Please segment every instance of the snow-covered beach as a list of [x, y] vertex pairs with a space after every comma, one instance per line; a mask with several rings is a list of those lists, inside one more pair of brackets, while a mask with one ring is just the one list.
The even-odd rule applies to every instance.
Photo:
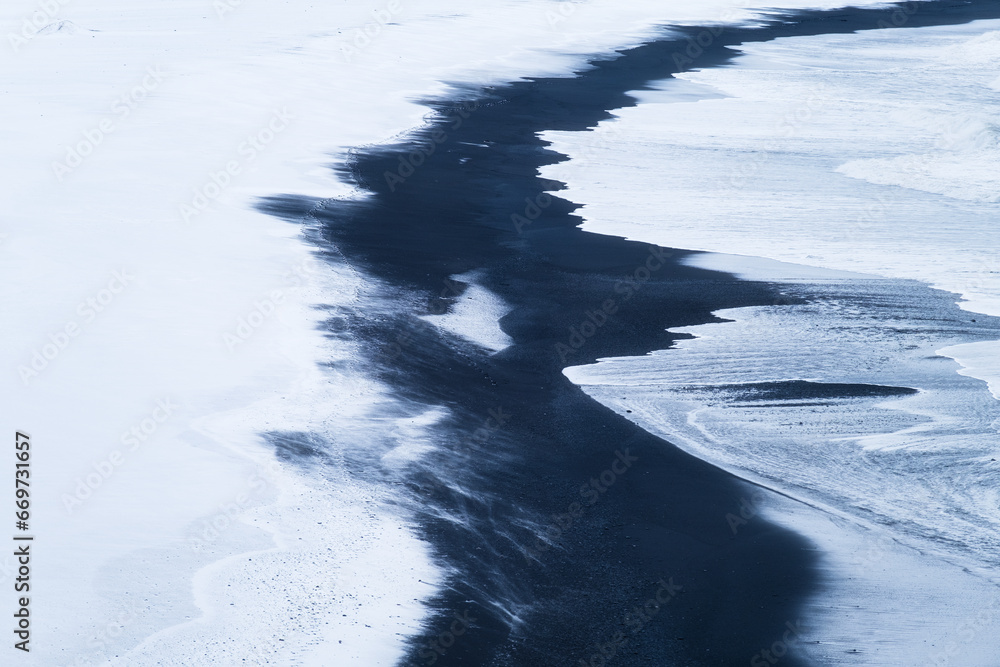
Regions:
[[[345, 450], [388, 451], [384, 464], [405, 466], [431, 447], [439, 413], [412, 418], [398, 395], [358, 364], [361, 343], [322, 330], [330, 312], [380, 288], [377, 279], [321, 255], [300, 228], [256, 209], [260, 198], [286, 192], [324, 202], [366, 201], [369, 194], [335, 177], [352, 149], [386, 143], [423, 124], [430, 111], [420, 100], [445, 97], [454, 85], [475, 89], [530, 77], [569, 76], [588, 60], [662, 36], [661, 25], [740, 25], [757, 16], [746, 3], [562, 2], [358, 2], [345, 6], [249, 2], [52, 2], [10, 2], [3, 8], [4, 184], [0, 217], [4, 351], [3, 428], [30, 432], [33, 444], [34, 630], [30, 655], [7, 650], [18, 665], [395, 664], [426, 630], [427, 601], [446, 586], [448, 576], [392, 486], [350, 472]], [[964, 96], [949, 146], [934, 146], [935, 105], [901, 117], [863, 105], [821, 109], [870, 134], [849, 139], [870, 149], [849, 161], [840, 159], [842, 125], [796, 125], [791, 139], [814, 147], [797, 152], [780, 145], [748, 175], [815, 206], [757, 212], [738, 196], [714, 197], [711, 217], [677, 177], [666, 190], [656, 168], [657, 126], [725, 156], [746, 149], [746, 136], [722, 135], [748, 97], [765, 120], [743, 126], [767, 131], [810, 86], [808, 73], [848, 61], [857, 69], [828, 82], [838, 104], [875, 79], [905, 89], [904, 76], [940, 76], [958, 85], [995, 64], [995, 24], [951, 28], [901, 31], [888, 35], [806, 37], [746, 47], [757, 68], [704, 69], [683, 75], [697, 115], [644, 91], [637, 107], [622, 111], [612, 139], [594, 143], [597, 131], [543, 136], [571, 160], [542, 171], [570, 187], [559, 195], [584, 205], [585, 229], [681, 248], [756, 255], [802, 264], [922, 280], [966, 297], [968, 311], [996, 315], [994, 183], [987, 176], [997, 148], [976, 109], [990, 100]], [[799, 221], [844, 206], [840, 196], [854, 180], [870, 190], [868, 203], [883, 201], [876, 189], [904, 185], [872, 220], [852, 227], [866, 253], [845, 252], [843, 244], [799, 233]], [[512, 341], [497, 325], [506, 307], [469, 274], [466, 300], [428, 322], [502, 352]], [[942, 352], [961, 363], [967, 375], [996, 382], [994, 347], [979, 343]], [[693, 158], [682, 161], [696, 191], [730, 167]], [[863, 64], [913, 58], [914, 48], [927, 58], [923, 71], [870, 72]], [[697, 224], [657, 226], [665, 209], [646, 195], [669, 192], [672, 213]], [[883, 247], [884, 228], [902, 210], [909, 226]], [[956, 159], [975, 168], [976, 178], [941, 180]], [[328, 449], [303, 455], [301, 433], [313, 433]], [[956, 265], [936, 260], [943, 246], [952, 258], [968, 247], [981, 248]], [[0, 576], [10, 584], [16, 563], [0, 558]], [[756, 230], [762, 216], [772, 223], [768, 247]], [[907, 155], [929, 155], [913, 177]], [[837, 3], [790, 3], [768, 7], [837, 7]], [[812, 189], [835, 173], [829, 194]], [[824, 62], [807, 61], [802, 51], [827, 54]], [[725, 271], [734, 265], [723, 258], [708, 268]], [[322, 473], [303, 463], [323, 457]], [[639, 169], [626, 173], [620, 151]]]

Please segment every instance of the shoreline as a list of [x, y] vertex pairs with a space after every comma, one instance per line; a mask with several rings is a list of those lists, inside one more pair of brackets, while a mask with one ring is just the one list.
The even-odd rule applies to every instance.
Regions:
[[[318, 247], [332, 243], [355, 269], [382, 282], [353, 308], [334, 309], [330, 333], [366, 341], [362, 364], [412, 406], [413, 415], [440, 410], [430, 442], [403, 468], [384, 470], [377, 452], [358, 452], [354, 474], [404, 485], [438, 562], [452, 576], [435, 600], [425, 634], [412, 638], [408, 664], [585, 664], [603, 648], [627, 665], [672, 661], [725, 665], [750, 661], [785, 632], [817, 589], [817, 558], [807, 540], [772, 523], [752, 523], [735, 539], [725, 517], [738, 510], [749, 485], [679, 450], [592, 401], [561, 375], [562, 368], [606, 357], [634, 356], [669, 347], [679, 337], [666, 329], [715, 321], [716, 309], [777, 304], [784, 299], [771, 288], [683, 265], [683, 252], [581, 231], [573, 203], [550, 194], [561, 186], [537, 177], [537, 168], [560, 160], [536, 134], [545, 129], [584, 130], [609, 117], [608, 110], [636, 104], [627, 92], [676, 72], [674, 56], [709, 29], [677, 28], [672, 36], [598, 61], [572, 79], [532, 79], [483, 91], [459, 87], [455, 102], [428, 102], [438, 117], [403, 144], [359, 149], [341, 177], [372, 192], [366, 200], [335, 203], [315, 215], [324, 224], [310, 230]], [[844, 32], [876, 25], [889, 9], [787, 13], [785, 24], [721, 30], [699, 56], [698, 67], [722, 64], [733, 56], [725, 45], [786, 35]], [[512, 308], [499, 322], [513, 344], [494, 352], [420, 318], [449, 311], [473, 286]], [[631, 611], [672, 580], [684, 590], [668, 600], [669, 612], [645, 619], [634, 634], [623, 635], [637, 618]], [[300, 220], [314, 200], [279, 195], [263, 200], [260, 209], [288, 220]], [[935, 4], [912, 16], [913, 24], [970, 21]], [[476, 438], [492, 409], [508, 412], [509, 421]], [[454, 637], [454, 618], [477, 619]], [[450, 638], [447, 650], [436, 650], [434, 638]], [[805, 664], [790, 652], [783, 664]], [[474, 271], [476, 280], [455, 280]]]
[[[572, 202], [551, 195], [555, 185], [537, 178], [538, 167], [559, 160], [535, 134], [544, 129], [584, 130], [609, 117], [608, 110], [636, 103], [626, 93], [675, 72], [672, 55], [685, 50], [698, 29], [683, 28], [677, 36], [625, 51], [569, 79], [533, 79], [494, 88], [487, 94], [466, 88], [456, 102], [428, 102], [440, 119], [413, 134], [410, 143], [359, 150], [342, 177], [372, 191], [367, 200], [335, 203], [315, 215], [324, 223], [312, 232], [317, 245], [333, 244], [357, 271], [382, 281], [353, 308], [334, 309], [330, 333], [366, 341], [363, 363], [418, 415], [434, 408], [443, 412], [425, 449], [402, 469], [384, 470], [377, 452], [357, 452], [354, 474], [404, 484], [439, 564], [452, 575], [437, 597], [425, 635], [413, 637], [408, 664], [576, 664], [610, 642], [624, 664], [682, 659], [708, 665], [749, 661], [793, 621], [817, 585], [815, 556], [806, 540], [769, 522], [750, 525], [735, 541], [726, 520], [748, 490], [743, 482], [665, 443], [591, 400], [561, 376], [562, 367], [667, 348], [677, 337], [665, 329], [713, 321], [720, 308], [775, 304], [781, 297], [768, 288], [678, 263], [685, 253], [580, 231]], [[513, 309], [499, 323], [514, 344], [494, 353], [419, 318], [444, 312], [471, 287], [454, 277], [476, 270], [476, 284]], [[727, 29], [700, 56], [697, 66], [719, 65], [732, 57], [725, 45], [786, 35], [842, 32], [874, 26], [888, 9], [788, 13], [789, 24]], [[659, 590], [657, 582], [671, 577], [685, 590], [624, 645], [614, 641], [629, 623], [629, 610]], [[297, 221], [313, 206], [309, 198], [282, 196], [263, 200], [261, 210]], [[533, 567], [525, 567], [527, 549], [566, 512], [574, 518]], [[457, 614], [477, 619], [443, 654], [434, 650], [433, 637], [446, 637]], [[932, 5], [913, 16], [913, 24], [969, 21]], [[497, 408], [510, 414], [509, 422], [476, 442], [473, 435]], [[575, 518], [587, 479], [598, 495], [591, 512]], [[623, 448], [642, 462], [624, 475], [611, 468]], [[789, 653], [783, 664], [803, 664]]]
[[[0, 12], [13, 27], [46, 15], [54, 22], [15, 46], [7, 72], [8, 112], [4, 244], [7, 269], [9, 429], [26, 430], [39, 441], [38, 534], [46, 546], [37, 554], [39, 623], [28, 664], [117, 657], [128, 664], [270, 662], [393, 662], [410, 636], [416, 658], [453, 622], [421, 631], [422, 599], [443, 586], [413, 519], [413, 505], [447, 537], [467, 534], [471, 525], [492, 540], [520, 540], [539, 553], [526, 566], [564, 560], [561, 548], [537, 541], [584, 496], [561, 483], [598, 480], [600, 502], [574, 521], [566, 539], [615, 511], [628, 516], [627, 499], [603, 508], [640, 464], [607, 489], [599, 479], [626, 464], [612, 451], [596, 452], [588, 465], [564, 471], [553, 453], [553, 490], [532, 507], [499, 495], [501, 507], [514, 507], [512, 528], [464, 519], [463, 503], [490, 486], [474, 474], [482, 451], [520, 455], [517, 443], [545, 440], [484, 393], [458, 397], [477, 412], [440, 408], [432, 383], [394, 395], [366, 377], [350, 336], [353, 275], [309, 271], [314, 250], [293, 226], [251, 210], [260, 193], [284, 192], [347, 199], [360, 195], [354, 183], [337, 183], [327, 165], [382, 137], [399, 136], [426, 114], [414, 96], [449, 95], [443, 81], [472, 81], [465, 90], [526, 75], [565, 77], [590, 54], [604, 54], [654, 38], [656, 22], [754, 22], [759, 13], [719, 0], [694, 6], [645, 0], [629, 3], [502, 0], [484, 9], [442, 0], [388, 5], [382, 0], [353, 3], [244, 4], [222, 15], [194, 2], [156, 3], [38, 4], [15, 0]], [[462, 271], [457, 285], [437, 284], [426, 294], [411, 289], [402, 317], [396, 290], [362, 275], [370, 337], [387, 343], [383, 367], [392, 384], [397, 358], [414, 359], [423, 336], [442, 345], [426, 355], [440, 375], [404, 362], [401, 375], [423, 372], [431, 379], [454, 377], [458, 364], [476, 366], [469, 387], [496, 362], [515, 370], [518, 360], [481, 361], [483, 349], [512, 354], [511, 341], [497, 323], [514, 302], [476, 283], [497, 277]], [[510, 614], [498, 609], [498, 628], [526, 627], [534, 607], [516, 585], [490, 588], [483, 599], [528, 601]], [[578, 415], [593, 403], [559, 378], [533, 396], [566, 397]], [[121, 466], [121, 433], [158, 428]], [[600, 302], [558, 324], [582, 329], [601, 321]], [[540, 471], [494, 460], [498, 494], [513, 469], [534, 480]], [[567, 362], [597, 349], [591, 336], [578, 352], [567, 329], [560, 332]], [[663, 593], [654, 581], [646, 589], [610, 594], [632, 605]], [[428, 458], [450, 433], [466, 459]], [[442, 464], [424, 483], [410, 474], [423, 460]], [[598, 420], [626, 436], [635, 430], [602, 411]], [[89, 492], [85, 505], [67, 514], [64, 496]], [[545, 423], [544, 407], [529, 404], [519, 417]], [[534, 224], [534, 210], [511, 192], [517, 213]], [[286, 470], [259, 487], [276, 455]], [[299, 503], [264, 505], [284, 490]], [[414, 483], [442, 497], [425, 505]], [[104, 310], [79, 310], [79, 304], [96, 298]], [[270, 549], [276, 531], [282, 533], [284, 552]], [[524, 373], [510, 381], [530, 385], [539, 377]], [[163, 404], [181, 408], [161, 424]], [[520, 342], [534, 335], [529, 312]], [[350, 316], [339, 317], [328, 303], [342, 304]], [[301, 587], [314, 579], [319, 600]], [[227, 559], [199, 571], [207, 558]], [[288, 606], [289, 589], [303, 602]], [[8, 555], [2, 578], [13, 576]]]

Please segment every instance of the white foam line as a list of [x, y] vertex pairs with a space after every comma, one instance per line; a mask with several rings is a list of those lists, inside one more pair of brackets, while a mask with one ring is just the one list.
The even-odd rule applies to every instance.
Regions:
[[[992, 395], [1000, 401], [1000, 341], [986, 341], [947, 347], [937, 351], [937, 354], [953, 359], [963, 367], [958, 373], [986, 382]], [[1000, 424], [998, 424], [998, 431], [1000, 431]]]

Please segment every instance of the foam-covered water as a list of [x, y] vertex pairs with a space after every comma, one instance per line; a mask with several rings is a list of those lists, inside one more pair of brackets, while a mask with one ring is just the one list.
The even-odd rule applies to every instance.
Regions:
[[[1000, 62], [1000, 21], [983, 21], [959, 27], [869, 31], [857, 34], [791, 38], [744, 45], [734, 66], [683, 73], [684, 87], [667, 80], [656, 90], [633, 93], [641, 103], [589, 133], [546, 132], [555, 149], [576, 159], [545, 168], [544, 175], [569, 183], [568, 197], [583, 203], [584, 228], [683, 248], [765, 257], [802, 264], [921, 280], [962, 295], [968, 309], [1000, 315], [1000, 236], [994, 204], [1000, 189], [1000, 162], [996, 162], [997, 66]], [[705, 92], [699, 100], [672, 91], [696, 84]], [[667, 225], [663, 206], [670, 205]]]
[[918, 284], [888, 279], [786, 286], [787, 297], [809, 303], [721, 311], [716, 314], [730, 321], [675, 330], [697, 336], [646, 357], [612, 359], [566, 372], [573, 381], [587, 386], [588, 392], [644, 424], [729, 469], [746, 471], [752, 479], [829, 509], [888, 526], [908, 536], [918, 534], [947, 558], [959, 551], [993, 577], [1000, 545], [1000, 511], [995, 483], [1000, 472], [1000, 446], [995, 437], [1000, 406], [979, 381], [959, 374], [960, 365], [935, 353], [941, 347], [997, 325], [996, 319], [960, 322], [946, 292], [929, 292]]

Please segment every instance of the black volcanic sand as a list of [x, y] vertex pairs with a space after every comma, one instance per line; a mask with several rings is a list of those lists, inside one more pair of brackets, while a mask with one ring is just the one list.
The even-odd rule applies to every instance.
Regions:
[[[261, 202], [263, 211], [305, 223], [331, 262], [347, 262], [368, 281], [355, 305], [330, 308], [329, 334], [365, 343], [358, 368], [377, 376], [413, 414], [443, 405], [449, 416], [433, 428], [434, 450], [401, 471], [381, 466], [378, 452], [359, 449], [348, 463], [359, 476], [398, 483], [438, 562], [449, 570], [448, 588], [431, 602], [434, 613], [423, 635], [413, 641], [406, 665], [602, 665], [606, 659], [594, 657], [602, 644], [613, 665], [745, 665], [786, 633], [804, 598], [816, 590], [815, 554], [804, 538], [755, 518], [734, 534], [727, 519], [752, 492], [746, 484], [677, 449], [593, 401], [560, 373], [563, 367], [666, 348], [676, 339], [665, 329], [713, 321], [715, 309], [780, 303], [772, 287], [678, 264], [684, 253], [581, 231], [574, 203], [548, 194], [561, 186], [538, 178], [538, 167], [564, 160], [535, 135], [546, 129], [585, 131], [635, 101], [625, 94], [683, 69], [725, 64], [734, 54], [727, 46], [785, 36], [843, 33], [901, 23], [909, 27], [1000, 17], [1000, 3], [940, 3], [882, 9], [776, 14], [761, 28], [687, 29], [597, 62], [572, 78], [525, 79], [502, 87], [457, 91], [453, 100], [427, 102], [436, 112], [428, 124], [399, 144], [359, 149], [341, 175], [374, 194], [359, 201], [324, 201], [284, 195]], [[515, 344], [495, 355], [428, 324], [418, 316], [443, 312], [460, 300], [468, 285], [452, 277], [469, 272], [513, 308], [500, 322]], [[285, 458], [316, 458], [317, 440], [308, 434], [285, 434], [277, 441]], [[767, 387], [767, 399], [801, 394], [802, 387]], [[872, 388], [836, 386], [834, 394], [864, 394]], [[659, 595], [662, 605], [650, 601], [645, 617], [633, 612]], [[453, 618], [466, 614], [475, 619], [469, 629]], [[788, 653], [780, 664], [801, 665], [801, 660]]]

